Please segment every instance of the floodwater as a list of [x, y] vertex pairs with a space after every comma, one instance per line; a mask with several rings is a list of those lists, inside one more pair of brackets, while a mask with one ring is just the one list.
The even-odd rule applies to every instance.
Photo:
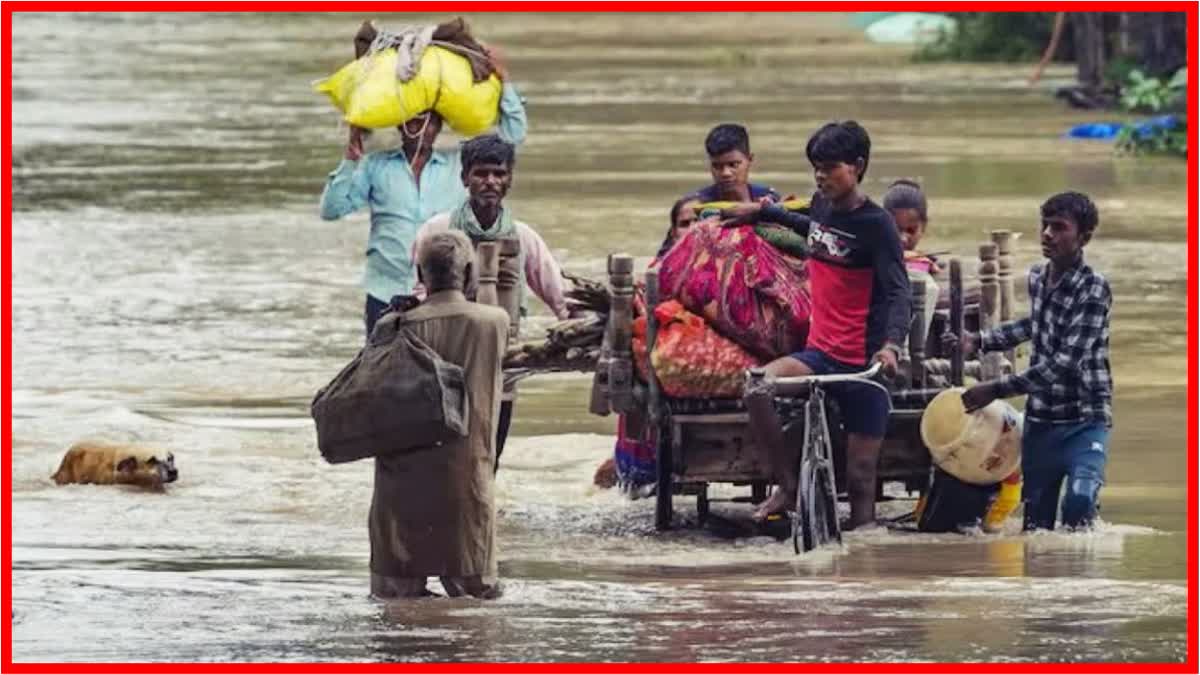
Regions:
[[[591, 486], [592, 469], [610, 453], [615, 419], [587, 415], [588, 377], [563, 375], [525, 381], [498, 481], [503, 599], [376, 604], [367, 598], [369, 463], [328, 467], [318, 456], [306, 404], [362, 343], [360, 274], [367, 231], [365, 214], [334, 223], [319, 221], [316, 205], [324, 177], [339, 161], [346, 132], [309, 84], [347, 61], [359, 14], [146, 14], [13, 16], [12, 653], [16, 661], [398, 660], [611, 661], [1183, 661], [1187, 653], [1186, 169], [1183, 161], [1115, 159], [1108, 145], [1060, 138], [1069, 125], [1108, 117], [1069, 110], [1049, 96], [1073, 71], [1056, 65], [1034, 90], [1023, 85], [1030, 65], [911, 65], [904, 49], [867, 44], [842, 15], [481, 15], [472, 18], [479, 35], [506, 47], [533, 127], [521, 152], [512, 202], [520, 218], [536, 225], [569, 270], [598, 278], [610, 249], [648, 256], [659, 243], [673, 197], [707, 180], [701, 141], [711, 124], [737, 119], [751, 127], [757, 179], [805, 195], [813, 186], [802, 148], [808, 135], [826, 119], [857, 118], [875, 140], [866, 188], [876, 199], [897, 176], [920, 178], [932, 198], [929, 248], [969, 256], [990, 228], [1020, 230], [1016, 256], [1020, 268], [1037, 260], [1037, 206], [1054, 191], [1077, 188], [1096, 196], [1103, 222], [1087, 256], [1113, 283], [1116, 420], [1100, 528], [1088, 534], [993, 535], [850, 534], [841, 549], [796, 557], [788, 544], [764, 537], [727, 538], [697, 527], [691, 500], [677, 499], [678, 530], [655, 533], [652, 500], [631, 501]], [[164, 495], [94, 485], [55, 487], [48, 477], [71, 442], [93, 436], [171, 448], [182, 476]], [[737, 520], [747, 507], [717, 502], [713, 512]], [[436, 18], [378, 17], [386, 27]], [[549, 323], [541, 307], [526, 333]]]

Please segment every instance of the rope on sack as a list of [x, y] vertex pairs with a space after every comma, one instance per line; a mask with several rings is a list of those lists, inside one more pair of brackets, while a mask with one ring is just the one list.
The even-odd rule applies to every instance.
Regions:
[[[426, 48], [433, 42], [432, 36], [437, 26], [423, 26], [409, 25], [400, 27], [397, 31], [379, 28], [365, 56], [372, 56], [387, 49], [395, 48], [397, 52], [396, 77], [402, 83], [411, 81], [416, 75]], [[423, 138], [430, 122], [430, 116], [426, 113], [420, 130], [415, 133], [410, 133], [404, 124], [400, 124], [400, 131], [403, 137], [411, 140]], [[416, 157], [409, 158], [410, 170]], [[416, 155], [421, 154], [419, 145]]]

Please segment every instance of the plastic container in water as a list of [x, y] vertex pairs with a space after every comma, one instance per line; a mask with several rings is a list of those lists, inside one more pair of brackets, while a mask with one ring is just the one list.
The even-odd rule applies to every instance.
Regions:
[[977, 485], [992, 485], [1003, 480], [1019, 468], [1023, 416], [1004, 400], [997, 400], [970, 415], [966, 413], [962, 400], [963, 388], [951, 388], [937, 395], [924, 410], [920, 425], [921, 438], [929, 450], [936, 466], [962, 481]]

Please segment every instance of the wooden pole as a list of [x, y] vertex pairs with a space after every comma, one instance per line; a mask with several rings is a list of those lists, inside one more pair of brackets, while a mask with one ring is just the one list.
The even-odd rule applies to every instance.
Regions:
[[[614, 320], [614, 314], [610, 311], [603, 336], [601, 346], [593, 376], [593, 382], [589, 406], [589, 410], [592, 414], [607, 416], [611, 411], [611, 404], [609, 384], [610, 368], [612, 353], [612, 324]], [[613, 257], [610, 253], [607, 263], [610, 289], [612, 284], [612, 263]]]
[[520, 268], [521, 264], [519, 239], [513, 238], [499, 240], [499, 260], [497, 280], [497, 293], [500, 306], [507, 311], [510, 317], [510, 326], [509, 331], [510, 343], [514, 342], [519, 337], [520, 315], [520, 297], [521, 293]]
[[476, 248], [478, 284], [475, 301], [481, 304], [499, 306], [499, 301], [497, 285], [498, 281], [499, 257], [499, 245], [495, 242], [480, 242]]
[[[998, 287], [999, 295], [999, 313], [997, 325], [1010, 321], [1013, 316], [1015, 309], [1012, 250], [1013, 235], [1010, 230], [992, 230], [991, 235], [992, 242], [996, 244], [997, 250]], [[1015, 351], [1010, 349], [1003, 353], [1007, 364], [1015, 363]], [[1006, 364], [1001, 364], [1002, 370]]]
[[[978, 272], [980, 287], [979, 322], [981, 332], [989, 330], [996, 326], [999, 300], [997, 252], [996, 243], [989, 242], [979, 246], [979, 262]], [[1000, 375], [995, 353], [980, 354], [982, 379], [993, 379]]]
[[649, 424], [656, 434], [656, 470], [657, 474], [655, 523], [657, 529], [664, 530], [670, 528], [672, 516], [673, 464], [670, 434], [666, 432], [668, 425], [664, 423], [660, 390], [653, 364], [652, 354], [657, 340], [658, 326], [654, 311], [659, 301], [659, 283], [658, 270], [647, 270], [645, 277], [645, 288], [647, 311], [647, 360], [648, 390], [647, 403]]
[[633, 257], [625, 253], [610, 257], [609, 275], [611, 306], [607, 330], [611, 352], [608, 382], [610, 402], [613, 410], [624, 413], [630, 412], [634, 407], [633, 390], [632, 324], [633, 278]]
[[910, 288], [912, 296], [913, 318], [909, 333], [909, 350], [911, 386], [915, 388], [921, 388], [925, 386], [925, 380], [923, 363], [927, 336], [925, 319], [926, 313], [925, 301], [926, 283], [925, 279], [910, 279]]
[[964, 331], [964, 311], [962, 269], [961, 261], [956, 257], [950, 260], [949, 274], [950, 278], [950, 330], [955, 339], [955, 346], [951, 353], [950, 381], [953, 386], [963, 386], [964, 362], [965, 356], [962, 349], [962, 342]]

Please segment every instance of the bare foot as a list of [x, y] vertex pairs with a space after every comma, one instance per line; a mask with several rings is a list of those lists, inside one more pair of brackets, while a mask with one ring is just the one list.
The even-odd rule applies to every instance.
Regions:
[[782, 488], [777, 488], [768, 499], [759, 504], [752, 515], [752, 519], [757, 522], [764, 522], [771, 514], [783, 512], [794, 502], [794, 498], [786, 494]]
[[885, 525], [872, 518], [864, 521], [847, 520], [841, 524], [842, 531], [852, 531], [856, 530], [865, 531], [876, 529], [886, 528]]

